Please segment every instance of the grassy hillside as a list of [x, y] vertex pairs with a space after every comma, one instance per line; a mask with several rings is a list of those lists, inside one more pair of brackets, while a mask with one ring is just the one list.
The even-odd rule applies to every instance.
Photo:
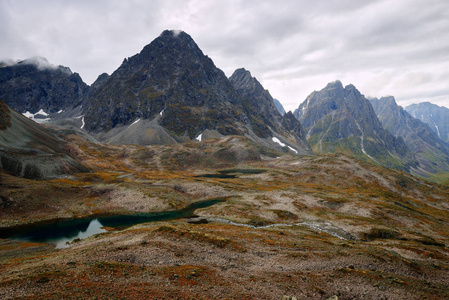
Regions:
[[210, 207], [197, 210], [195, 214], [207, 219], [203, 224], [193, 224], [184, 219], [142, 224], [122, 230], [108, 228], [107, 232], [74, 242], [65, 249], [55, 249], [50, 245], [0, 239], [0, 298], [56, 299], [75, 297], [140, 299], [144, 297], [179, 299], [280, 299], [287, 297], [326, 299], [336, 295], [340, 299], [441, 299], [449, 297], [449, 252], [448, 248], [449, 190], [446, 186], [429, 183], [404, 172], [386, 169], [342, 155], [331, 155], [296, 157], [273, 152], [260, 154], [254, 150], [254, 145], [241, 137], [235, 137], [169, 146], [108, 146], [88, 143], [75, 136], [69, 136], [71, 150], [92, 172], [55, 180], [35, 181], [3, 175], [0, 192], [1, 205], [0, 224], [1, 228], [43, 220], [84, 216], [96, 213], [127, 213], [174, 210], [204, 199], [227, 197], [225, 201]]

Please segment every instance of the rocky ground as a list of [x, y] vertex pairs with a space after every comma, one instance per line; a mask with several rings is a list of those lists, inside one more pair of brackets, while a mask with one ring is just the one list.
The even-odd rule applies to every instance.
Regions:
[[407, 174], [362, 163], [345, 156], [323, 156], [297, 157], [268, 153], [255, 160], [249, 145], [240, 139], [231, 138], [172, 146], [109, 146], [86, 143], [73, 135], [69, 150], [93, 172], [54, 180], [38, 181], [23, 179], [3, 174], [0, 183], [0, 224], [3, 234], [13, 226], [58, 218], [70, 218], [102, 213], [128, 213], [172, 210], [182, 208], [196, 201], [227, 196], [226, 201], [196, 211], [197, 215], [204, 218], [202, 224], [193, 224], [186, 219], [141, 224], [122, 230], [111, 230], [73, 243], [63, 249], [57, 249], [51, 244], [28, 243], [7, 239], [0, 240], [0, 299], [61, 299], [69, 298], [92, 299], [288, 299], [449, 299], [449, 251], [448, 247], [449, 191], [447, 187], [422, 181]]

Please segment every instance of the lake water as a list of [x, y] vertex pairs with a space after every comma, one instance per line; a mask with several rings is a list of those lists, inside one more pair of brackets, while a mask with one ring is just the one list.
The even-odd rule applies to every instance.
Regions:
[[143, 213], [128, 215], [121, 215], [99, 216], [75, 219], [62, 219], [42, 222], [5, 229], [0, 232], [0, 237], [31, 242], [43, 242], [56, 244], [56, 248], [65, 248], [67, 244], [78, 238], [81, 239], [107, 231], [103, 227], [109, 227], [117, 229], [123, 229], [137, 224], [160, 221], [192, 217], [196, 209], [205, 208], [226, 200], [228, 199], [224, 197], [194, 203], [183, 209], [175, 211], [171, 211], [150, 213]]
[[231, 179], [238, 178], [238, 175], [251, 175], [260, 174], [266, 172], [266, 170], [262, 169], [228, 169], [224, 170], [220, 170], [216, 173], [204, 174], [195, 176], [195, 177], [210, 178], [227, 179]]

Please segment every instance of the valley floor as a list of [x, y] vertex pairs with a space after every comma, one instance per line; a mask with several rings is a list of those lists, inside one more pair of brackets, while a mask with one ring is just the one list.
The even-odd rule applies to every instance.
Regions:
[[53, 245], [0, 239], [0, 299], [237, 299], [360, 299], [449, 299], [449, 188], [417, 179], [407, 174], [365, 164], [345, 156], [295, 157], [270, 155], [256, 161], [229, 158], [243, 157], [246, 147], [241, 141], [229, 139], [224, 142], [205, 142], [195, 145], [186, 144], [169, 147], [113, 146], [98, 145], [72, 140], [72, 151], [92, 172], [55, 180], [37, 181], [22, 179], [3, 174], [0, 183], [0, 225], [3, 234], [17, 225], [60, 218], [72, 218], [104, 213], [124, 214], [179, 209], [197, 201], [226, 196], [225, 201], [194, 212], [209, 221], [195, 225], [186, 219], [139, 224], [122, 230], [111, 228], [106, 232], [73, 242], [65, 249], [55, 249]]

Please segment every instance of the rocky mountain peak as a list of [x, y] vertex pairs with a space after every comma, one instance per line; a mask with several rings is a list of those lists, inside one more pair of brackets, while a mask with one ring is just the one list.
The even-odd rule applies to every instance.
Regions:
[[398, 106], [397, 105], [397, 104], [394, 96], [383, 96], [385, 97], [381, 97], [380, 101], [381, 100], [385, 102], [390, 104]]
[[165, 57], [171, 57], [178, 61], [177, 56], [179, 57], [188, 55], [189, 57], [196, 56], [201, 56], [204, 54], [202, 52], [191, 36], [186, 33], [182, 31], [174, 30], [166, 30], [161, 33], [161, 35], [146, 46], [143, 49], [138, 55], [140, 59], [138, 62], [141, 63], [142, 59], [151, 61], [154, 59], [155, 55], [161, 52], [166, 54]]
[[56, 66], [48, 62], [47, 58], [39, 57], [33, 57], [28, 59], [20, 61], [3, 63], [0, 69], [0, 97], [6, 104], [22, 113], [29, 112], [34, 113], [41, 110], [41, 109], [47, 113], [54, 113], [78, 105], [83, 97], [87, 94], [88, 87], [77, 73], [72, 73], [69, 67], [60, 66]]
[[[172, 31], [166, 30], [139, 53], [125, 60], [120, 67], [95, 88], [85, 109], [86, 130], [96, 132], [110, 130], [115, 127], [128, 125], [139, 119], [152, 119], [165, 110], [160, 122], [177, 131], [180, 130], [179, 125], [175, 125], [175, 112], [181, 107], [193, 106], [198, 107], [226, 100], [234, 103], [238, 102], [236, 94], [223, 72], [215, 67], [211, 59], [204, 55], [198, 46], [187, 33], [180, 31]], [[98, 119], [98, 112], [104, 117]], [[192, 130], [189, 135], [198, 134]], [[187, 113], [178, 111], [182, 116]], [[178, 129], [172, 128], [171, 123]]]
[[[257, 79], [251, 75], [251, 73], [247, 70], [243, 68], [238, 68], [240, 69], [235, 70], [231, 77], [229, 79], [232, 84], [236, 90], [246, 90], [244, 91], [249, 92], [262, 93], [269, 94], [269, 92], [263, 88], [263, 87]], [[271, 94], [269, 97], [271, 98]]]
[[60, 72], [64, 73], [68, 75], [72, 75], [73, 73], [69, 67], [67, 67], [60, 65], [57, 66], [50, 63], [45, 57], [35, 56], [36, 57], [31, 57], [27, 59], [14, 61], [12, 60], [0, 62], [0, 67], [8, 67], [27, 66], [31, 66], [39, 70], [40, 71], [51, 71]]
[[250, 72], [244, 68], [240, 68], [235, 70], [233, 74], [231, 75], [230, 80], [235, 83], [234, 86], [240, 88], [247, 88], [254, 89], [255, 86], [257, 81], [255, 78], [253, 78]]
[[325, 90], [343, 90], [343, 85], [341, 81], [339, 80], [338, 80], [328, 83], [324, 89]]
[[161, 38], [174, 39], [186, 40], [194, 42], [190, 35], [185, 32], [181, 30], [164, 30], [160, 35], [159, 37]]
[[[386, 166], [396, 163], [396, 167], [408, 169], [410, 165], [415, 165], [413, 158], [404, 142], [396, 138], [384, 129], [378, 119], [370, 102], [352, 85], [348, 85], [344, 88], [339, 80], [328, 84], [324, 89], [311, 93], [294, 113], [304, 127], [309, 144], [316, 152], [321, 153], [343, 152], [373, 162]], [[397, 164], [397, 157], [401, 157], [401, 163]]]

